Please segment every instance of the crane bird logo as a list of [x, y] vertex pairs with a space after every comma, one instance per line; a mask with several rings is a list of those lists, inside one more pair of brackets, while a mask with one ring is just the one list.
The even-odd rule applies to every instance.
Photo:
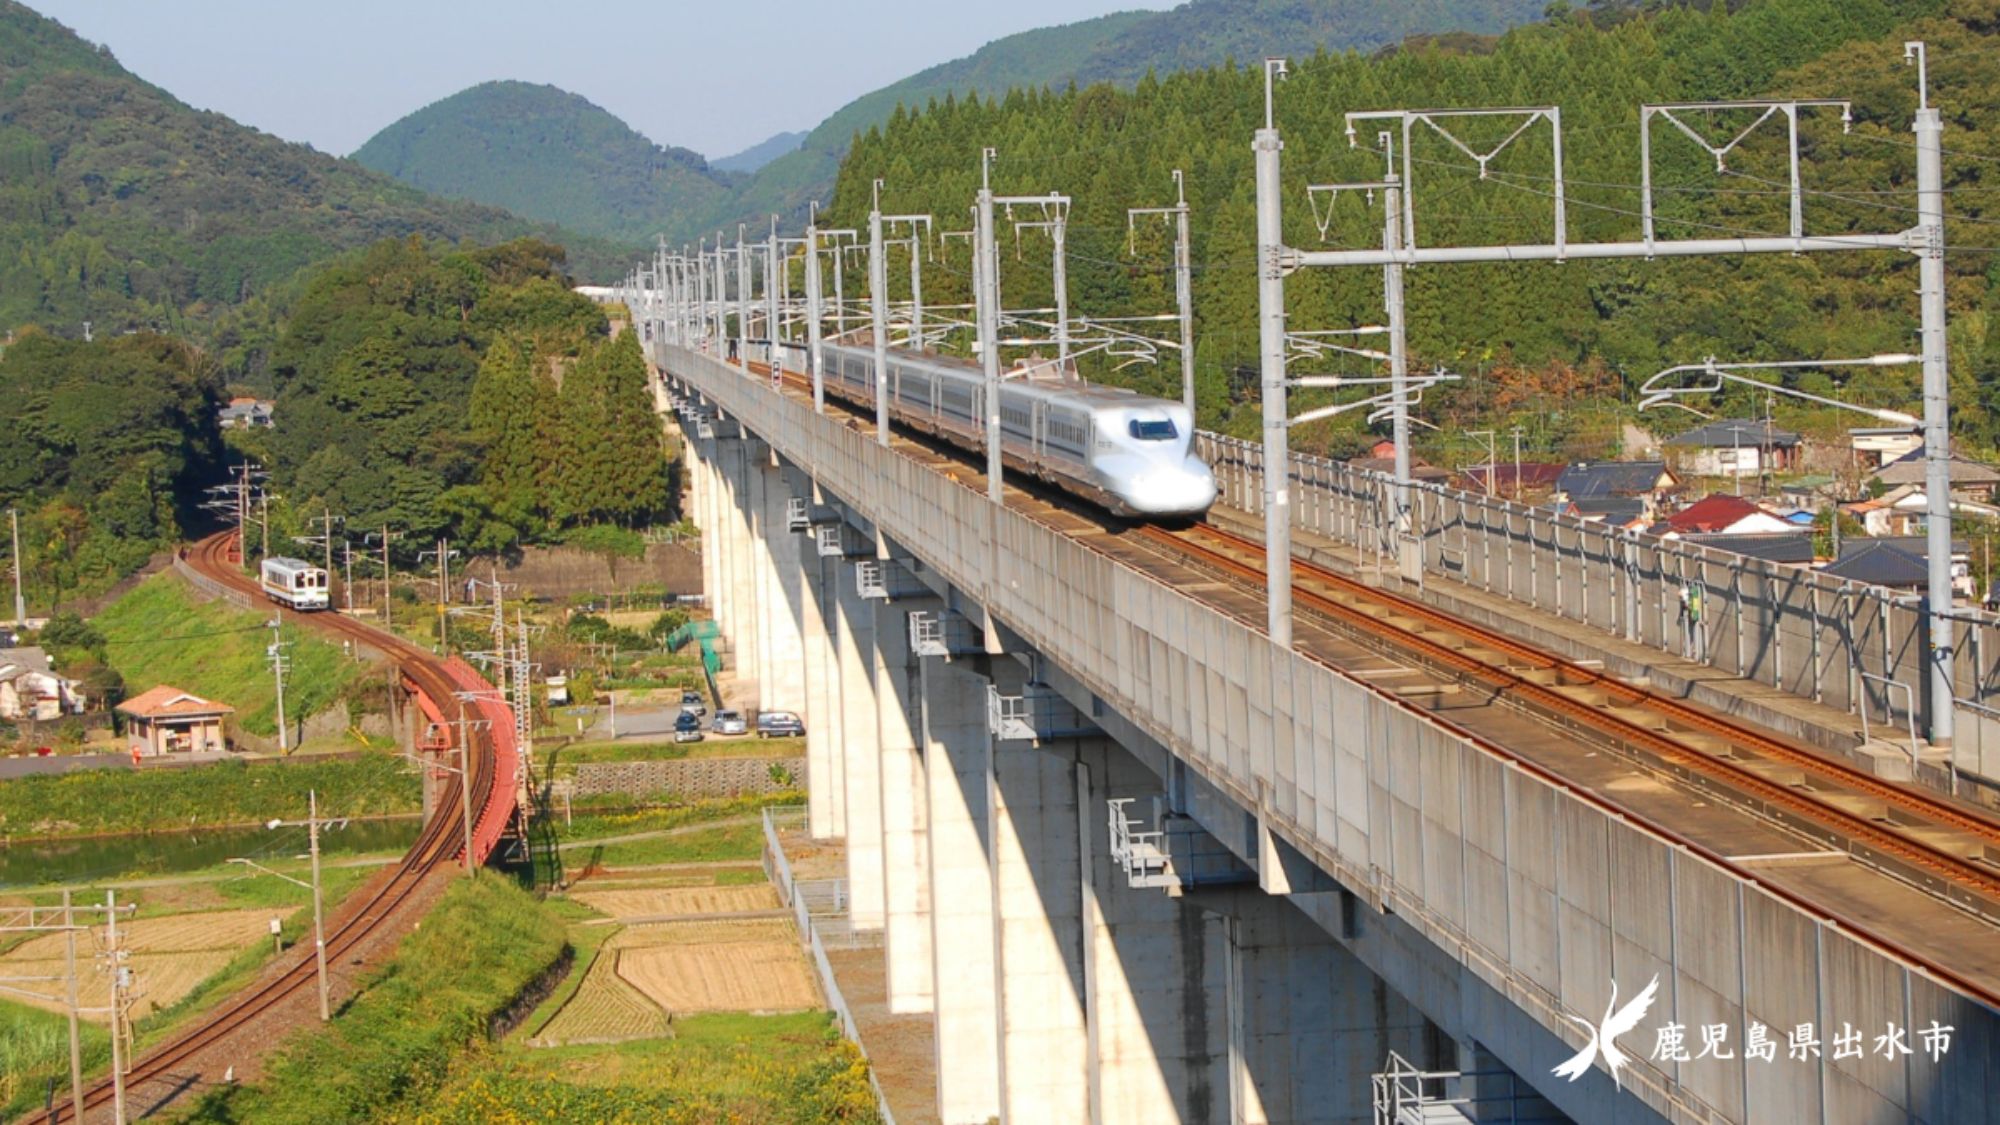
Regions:
[[1564, 1017], [1583, 1026], [1590, 1035], [1583, 1049], [1570, 1059], [1552, 1069], [1552, 1074], [1573, 1082], [1590, 1069], [1597, 1055], [1601, 1051], [1616, 1085], [1622, 1091], [1621, 1070], [1631, 1061], [1629, 1056], [1618, 1048], [1615, 1041], [1618, 1036], [1634, 1028], [1650, 1009], [1658, 990], [1659, 978], [1657, 973], [1640, 994], [1620, 1009], [1617, 1005], [1617, 982], [1613, 979], [1611, 997], [1601, 1023], [1596, 1024], [1577, 1016]]

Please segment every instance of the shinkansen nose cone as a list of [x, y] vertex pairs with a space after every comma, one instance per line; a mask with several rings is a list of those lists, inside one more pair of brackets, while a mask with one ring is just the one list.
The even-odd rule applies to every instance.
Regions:
[[1210, 468], [1197, 458], [1190, 457], [1180, 466], [1153, 468], [1134, 479], [1120, 498], [1135, 515], [1153, 517], [1201, 516], [1212, 506], [1218, 495], [1218, 487]]

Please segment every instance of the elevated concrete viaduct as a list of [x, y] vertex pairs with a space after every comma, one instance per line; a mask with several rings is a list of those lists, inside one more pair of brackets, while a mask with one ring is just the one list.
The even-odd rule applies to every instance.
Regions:
[[[921, 448], [880, 444], [843, 415], [698, 351], [654, 343], [654, 362], [689, 407], [690, 486], [710, 593], [737, 671], [763, 707], [800, 711], [808, 731], [809, 829], [844, 840], [854, 925], [882, 929], [891, 1007], [933, 1016], [938, 1112], [944, 1122], [1353, 1122], [1420, 1119], [1378, 1116], [1399, 1083], [1422, 1094], [1397, 1104], [1429, 1121], [1988, 1121], [2000, 1119], [2000, 1020], [1988, 1005], [1716, 854], [1469, 736], [1389, 687], [1271, 643], [1260, 629], [1011, 505], [998, 506]], [[1574, 1082], [1551, 1072], [1591, 1043], [1613, 997], [1624, 1004], [1657, 980], [1649, 1013], [1618, 1045], [1631, 1057], [1614, 1080], [1603, 1054]], [[1878, 1054], [1871, 1042], [1887, 1025], [1905, 1027], [1911, 1054]], [[1919, 1048], [1916, 1028], [1954, 1029], [1942, 1059]], [[1822, 1045], [1792, 1059], [1785, 1034], [1813, 1023]], [[1836, 1057], [1835, 1034], [1849, 1025], [1868, 1037], [1859, 1057]], [[1655, 1050], [1665, 1026], [1685, 1028], [1688, 1058]], [[1772, 1061], [1745, 1050], [1753, 1023], [1777, 1037]], [[1703, 1027], [1729, 1029], [1704, 1052]]]

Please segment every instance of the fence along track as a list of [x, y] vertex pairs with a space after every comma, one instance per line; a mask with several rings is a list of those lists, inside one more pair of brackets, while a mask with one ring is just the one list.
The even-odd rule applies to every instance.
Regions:
[[[1617, 710], [1643, 711], [1720, 738], [1759, 757], [1784, 763], [1837, 789], [1864, 794], [1930, 825], [1950, 829], [1985, 845], [1988, 854], [2000, 854], [2000, 825], [1957, 804], [1878, 779], [1850, 765], [1795, 747], [1754, 728], [1663, 697], [1417, 602], [1294, 558], [1294, 577], [1338, 590], [1335, 598], [1298, 584], [1294, 594], [1301, 604], [1478, 682], [1613, 739], [1639, 746], [1691, 771], [1832, 830], [1979, 897], [1989, 917], [2000, 907], [2000, 870], [1890, 828], [1795, 787], [1771, 781], [1747, 766], [1689, 745], [1667, 731], [1613, 713]], [[1262, 544], [1203, 523], [1177, 534], [1146, 526], [1144, 537], [1226, 573], [1261, 583], [1264, 577]], [[1479, 658], [1393, 619], [1403, 617], [1510, 659], [1505, 665]], [[1608, 698], [1601, 707], [1576, 699], [1558, 688], [1602, 690]], [[1536, 672], [1555, 674], [1554, 685], [1532, 678]]]

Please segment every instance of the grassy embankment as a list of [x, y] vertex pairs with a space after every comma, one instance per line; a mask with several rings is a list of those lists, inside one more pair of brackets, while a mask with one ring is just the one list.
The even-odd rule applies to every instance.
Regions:
[[[243, 611], [221, 602], [198, 602], [180, 576], [170, 572], [147, 579], [90, 621], [105, 639], [105, 656], [124, 680], [129, 698], [162, 682], [235, 707], [240, 724], [252, 734], [275, 737], [276, 687], [265, 653], [272, 636], [267, 624], [274, 612]], [[361, 673], [364, 667], [313, 630], [288, 623], [281, 630], [290, 667], [286, 684], [287, 718], [295, 723], [332, 705]]]
[[99, 769], [0, 781], [0, 838], [50, 838], [182, 830], [260, 823], [272, 817], [304, 814], [310, 789], [319, 792], [321, 811], [334, 815], [363, 816], [416, 812], [420, 806], [420, 780], [400, 758], [371, 754], [352, 758], [260, 764], [228, 761], [177, 769]]
[[440, 903], [326, 1029], [310, 1031], [280, 1047], [257, 1085], [219, 1090], [207, 1096], [187, 1120], [213, 1122], [301, 1122], [382, 1120], [393, 1110], [425, 1101], [442, 1080], [451, 1061], [484, 1036], [487, 1023], [560, 956], [565, 944], [564, 925], [550, 910], [509, 881], [489, 874], [475, 880], [455, 880]]

